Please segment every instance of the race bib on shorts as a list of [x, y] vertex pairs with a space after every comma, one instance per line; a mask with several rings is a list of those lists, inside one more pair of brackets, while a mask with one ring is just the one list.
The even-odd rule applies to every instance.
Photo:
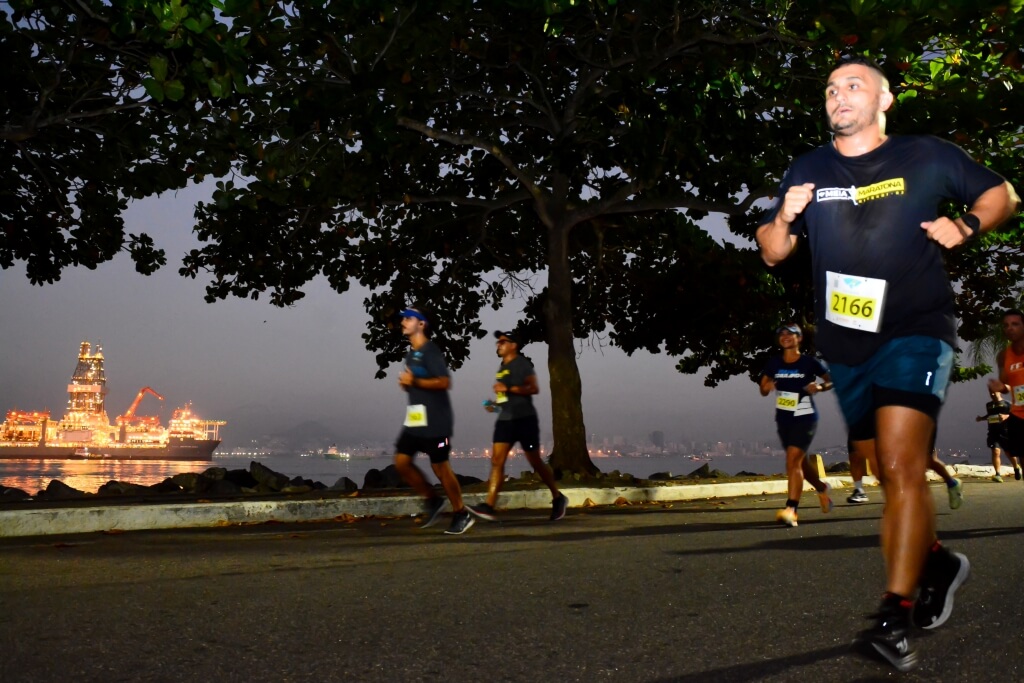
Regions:
[[1012, 388], [1013, 404], [1019, 406], [1024, 405], [1024, 385], [1019, 385]]
[[777, 409], [790, 412], [796, 412], [799, 402], [799, 394], [794, 392], [777, 391], [776, 404]]
[[826, 319], [834, 324], [849, 328], [870, 332], [878, 332], [884, 307], [887, 285], [885, 280], [842, 274], [826, 271]]
[[990, 415], [987, 419], [988, 424], [999, 424], [1003, 421], [1000, 415]]
[[409, 427], [426, 427], [428, 423], [427, 420], [427, 411], [425, 405], [419, 404], [407, 406], [406, 418], [404, 422], [404, 426]]

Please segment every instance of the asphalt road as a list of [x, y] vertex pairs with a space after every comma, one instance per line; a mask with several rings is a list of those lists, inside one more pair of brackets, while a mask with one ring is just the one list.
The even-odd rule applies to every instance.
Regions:
[[973, 570], [948, 624], [934, 632], [918, 632], [915, 642], [923, 656], [919, 669], [904, 675], [851, 653], [849, 644], [885, 588], [876, 534], [881, 510], [879, 490], [870, 488], [871, 503], [854, 507], [841, 502], [832, 514], [823, 515], [806, 494], [799, 528], [780, 528], [772, 521], [783, 496], [575, 510], [553, 525], [534, 512], [510, 513], [502, 524], [479, 523], [461, 538], [442, 535], [444, 525], [421, 531], [408, 519], [9, 539], [0, 541], [0, 681], [436, 681], [478, 683], [505, 681], [712, 681], [1024, 681], [1024, 605], [1020, 594], [1024, 575], [1024, 484], [1011, 480], [1001, 485], [979, 480], [966, 483], [966, 502], [959, 511], [948, 510], [944, 487], [933, 485], [942, 539], [970, 558]]

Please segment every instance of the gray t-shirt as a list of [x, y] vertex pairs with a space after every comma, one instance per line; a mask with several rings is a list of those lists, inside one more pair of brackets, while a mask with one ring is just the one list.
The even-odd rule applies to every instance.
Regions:
[[[503, 383], [507, 387], [522, 386], [527, 378], [536, 374], [532, 363], [520, 354], [515, 357], [511, 362], [501, 364], [496, 375], [496, 381]], [[507, 393], [507, 402], [501, 403], [501, 411], [498, 415], [497, 420], [509, 420], [538, 415], [532, 401], [532, 396], [519, 394]]]
[[[453, 414], [448, 391], [430, 390], [409, 386], [407, 393], [409, 409], [404, 428], [410, 435], [421, 437], [450, 437], [453, 432]], [[435, 343], [428, 341], [418, 349], [410, 349], [405, 359], [405, 364], [416, 379], [426, 379], [450, 376], [442, 353]], [[410, 415], [421, 413], [416, 406], [422, 406], [425, 425], [410, 425]]]

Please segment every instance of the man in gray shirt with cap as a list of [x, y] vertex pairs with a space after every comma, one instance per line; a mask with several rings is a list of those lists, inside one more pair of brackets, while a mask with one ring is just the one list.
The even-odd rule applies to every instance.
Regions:
[[534, 366], [525, 356], [519, 354], [520, 339], [515, 332], [495, 331], [497, 355], [502, 359], [493, 388], [495, 399], [485, 404], [487, 410], [498, 414], [494, 430], [492, 457], [486, 502], [469, 508], [471, 513], [487, 521], [498, 521], [495, 507], [504, 475], [504, 465], [513, 445], [519, 442], [530, 465], [549, 488], [553, 497], [550, 521], [557, 521], [565, 516], [569, 500], [558, 489], [552, 470], [543, 460], [540, 453], [539, 422], [537, 412], [531, 397], [539, 392]]

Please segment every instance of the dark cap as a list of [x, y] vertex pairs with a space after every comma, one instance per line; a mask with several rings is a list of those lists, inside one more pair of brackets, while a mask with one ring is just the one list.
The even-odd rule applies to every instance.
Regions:
[[797, 336], [802, 336], [801, 328], [797, 324], [790, 323], [781, 326], [777, 328], [776, 332], [776, 336], [780, 335], [784, 331], [788, 331], [792, 333]]
[[504, 337], [515, 344], [520, 345], [520, 341], [519, 337], [515, 332], [511, 331], [494, 331], [493, 336], [497, 339]]
[[403, 318], [409, 317], [418, 319], [426, 323], [430, 323], [426, 315], [420, 311], [414, 308], [406, 308], [401, 311], [399, 315]]

